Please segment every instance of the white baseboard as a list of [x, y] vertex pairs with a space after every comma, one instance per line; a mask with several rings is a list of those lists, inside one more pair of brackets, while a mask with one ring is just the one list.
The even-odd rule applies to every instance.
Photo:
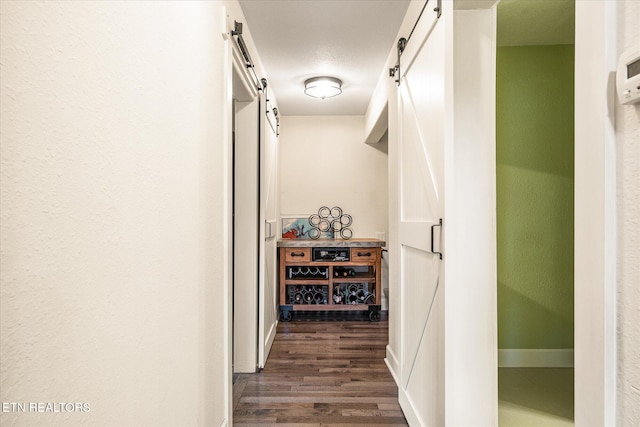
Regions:
[[409, 426], [423, 426], [425, 425], [420, 418], [413, 402], [402, 387], [399, 387], [398, 394], [398, 401]]
[[386, 349], [387, 355], [385, 362], [398, 387], [398, 402], [409, 425], [424, 425], [420, 419], [413, 403], [409, 396], [406, 393], [400, 382], [399, 369], [399, 363], [397, 358], [391, 348], [387, 345]]
[[264, 360], [261, 366], [258, 366], [259, 369], [262, 369], [266, 363], [267, 359], [272, 347], [273, 343], [275, 339], [278, 322], [278, 320], [277, 320], [271, 325], [270, 329], [267, 334], [265, 345], [265, 351]]
[[397, 358], [391, 348], [387, 344], [386, 349], [386, 355], [385, 362], [397, 386], [400, 388], [400, 383], [398, 374], [399, 372], [399, 362]]
[[574, 349], [498, 349], [498, 367], [547, 367], [570, 368], [574, 366]]

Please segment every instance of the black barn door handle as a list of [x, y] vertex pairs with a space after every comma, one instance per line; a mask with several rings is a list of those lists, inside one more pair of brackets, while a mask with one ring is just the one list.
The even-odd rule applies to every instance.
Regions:
[[442, 261], [443, 256], [444, 255], [440, 252], [434, 250], [434, 231], [435, 227], [442, 227], [443, 221], [440, 217], [439, 222], [439, 223], [431, 225], [431, 251], [433, 254], [437, 254]]

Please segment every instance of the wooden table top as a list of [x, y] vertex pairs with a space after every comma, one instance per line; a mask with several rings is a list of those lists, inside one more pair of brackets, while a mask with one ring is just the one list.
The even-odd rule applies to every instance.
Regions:
[[302, 247], [381, 247], [385, 246], [386, 242], [382, 240], [371, 238], [355, 238], [351, 239], [318, 239], [314, 240], [310, 239], [284, 239], [278, 240], [277, 245], [279, 247], [293, 247], [297, 248]]

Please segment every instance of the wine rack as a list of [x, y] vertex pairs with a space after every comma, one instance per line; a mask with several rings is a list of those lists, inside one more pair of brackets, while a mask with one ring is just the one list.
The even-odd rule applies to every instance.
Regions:
[[320, 286], [294, 285], [287, 285], [287, 304], [328, 304], [329, 300], [329, 295], [328, 286], [318, 285]]
[[335, 283], [333, 289], [333, 300], [334, 304], [349, 304], [353, 305], [360, 304], [375, 304], [376, 299], [375, 288], [370, 283]]
[[308, 266], [286, 266], [288, 279], [325, 279], [329, 277], [329, 268], [326, 266], [317, 267], [315, 266], [310, 267]]
[[370, 320], [375, 321], [380, 320], [381, 278], [381, 260], [383, 241], [371, 239], [350, 240], [348, 245], [343, 242], [337, 242], [333, 248], [332, 241], [308, 241], [308, 243], [283, 241], [279, 242], [280, 286], [280, 306], [281, 320], [287, 321], [291, 320], [293, 311], [368, 311]]

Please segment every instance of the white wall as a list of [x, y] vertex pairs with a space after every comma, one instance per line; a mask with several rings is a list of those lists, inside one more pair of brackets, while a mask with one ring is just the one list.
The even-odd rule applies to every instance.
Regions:
[[353, 218], [353, 237], [375, 237], [376, 232], [387, 232], [387, 158], [385, 142], [370, 145], [364, 143], [364, 116], [282, 116], [279, 143], [280, 203], [282, 215], [299, 214], [309, 216], [323, 206], [339, 206]]
[[0, 413], [1, 425], [221, 425], [228, 402], [226, 395], [225, 299], [224, 172], [225, 88], [222, 81], [224, 59], [221, 11], [218, 2], [0, 2], [0, 116], [1, 120], [0, 229], [0, 401], [5, 402], [87, 402], [89, 413]]
[[[640, 425], [640, 336], [640, 240], [640, 104], [625, 106], [616, 103], [616, 117], [615, 121], [617, 153], [616, 157], [617, 181], [617, 232], [618, 236], [617, 249], [618, 258], [617, 273], [618, 347], [617, 366], [617, 426], [628, 427]], [[623, 2], [618, 2], [617, 19], [618, 26], [617, 37], [618, 54], [632, 47], [640, 50], [640, 2], [628, 0]]]

